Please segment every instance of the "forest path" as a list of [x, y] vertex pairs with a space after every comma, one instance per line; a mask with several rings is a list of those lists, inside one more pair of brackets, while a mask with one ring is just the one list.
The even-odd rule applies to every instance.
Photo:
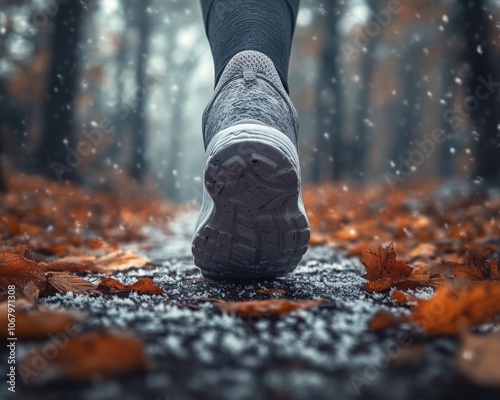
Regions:
[[[326, 245], [310, 248], [297, 270], [288, 276], [274, 281], [251, 283], [216, 282], [204, 279], [193, 264], [190, 249], [191, 234], [196, 214], [193, 210], [177, 215], [172, 224], [173, 235], [169, 236], [153, 231], [149, 231], [156, 244], [147, 254], [158, 266], [153, 269], [135, 269], [113, 275], [122, 282], [130, 283], [146, 275], [165, 290], [163, 297], [132, 294], [128, 297], [52, 296], [42, 301], [47, 305], [92, 312], [86, 323], [88, 328], [113, 328], [134, 333], [145, 341], [147, 351], [155, 361], [157, 367], [144, 377], [123, 381], [95, 382], [90, 386], [74, 389], [73, 398], [169, 399], [202, 398], [245, 399], [249, 398], [386, 399], [388, 386], [396, 398], [440, 398], [463, 395], [473, 388], [457, 376], [453, 364], [457, 343], [455, 339], [443, 338], [431, 341], [403, 336], [405, 330], [390, 330], [381, 335], [368, 330], [368, 321], [378, 309], [404, 310], [385, 295], [367, 293], [362, 289], [364, 268], [358, 259], [345, 258]], [[322, 306], [275, 319], [264, 318], [243, 319], [219, 313], [215, 303], [195, 299], [220, 299], [227, 301], [266, 299], [274, 297], [293, 299], [326, 299]], [[286, 290], [283, 294], [268, 295], [255, 292], [261, 288]]]

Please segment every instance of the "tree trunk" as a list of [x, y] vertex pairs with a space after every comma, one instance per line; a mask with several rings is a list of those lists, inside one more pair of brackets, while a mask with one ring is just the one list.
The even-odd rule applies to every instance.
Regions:
[[74, 104], [78, 85], [78, 72], [79, 66], [78, 47], [83, 15], [83, 4], [79, 1], [72, 1], [60, 6], [54, 20], [54, 28], [51, 45], [52, 55], [48, 78], [47, 97], [44, 113], [41, 142], [37, 150], [36, 155], [39, 171], [54, 179], [77, 180], [77, 175], [75, 169], [79, 163], [78, 158], [75, 154], [74, 126], [75, 122]]
[[[130, 46], [130, 42], [126, 31], [122, 36], [120, 44], [115, 61], [117, 70], [114, 79], [114, 84], [117, 90], [116, 99], [113, 110], [113, 118], [115, 129], [113, 140], [106, 152], [106, 158], [111, 159], [113, 164], [119, 165], [121, 170], [123, 167], [123, 161], [121, 160], [123, 145], [126, 138], [130, 136], [129, 131], [130, 127], [127, 107], [124, 101], [124, 89], [125, 83], [123, 78], [126, 65], [128, 65], [128, 52], [127, 50]], [[122, 1], [122, 8], [123, 12], [126, 17], [126, 23], [132, 25], [133, 21], [134, 8], [129, 1]]]
[[[439, 174], [441, 178], [448, 179], [456, 173], [455, 162], [455, 157], [450, 151], [450, 147], [455, 147], [455, 137], [452, 125], [447, 119], [442, 117], [449, 108], [455, 97], [453, 94], [454, 90], [454, 86], [452, 68], [447, 55], [445, 55], [441, 69], [441, 98], [446, 99], [446, 104], [442, 104], [440, 113], [441, 121], [441, 128], [445, 133], [447, 139], [446, 142], [439, 144], [438, 152], [439, 156], [438, 167]], [[449, 98], [445, 95], [451, 92], [452, 96]]]
[[[493, 60], [493, 53], [492, 45], [493, 39], [489, 28], [490, 22], [488, 18], [488, 3], [484, 0], [471, 1], [467, 0], [460, 0], [460, 6], [464, 40], [463, 57], [470, 67], [466, 89], [466, 94], [475, 98], [478, 106], [475, 111], [472, 102], [470, 109], [473, 124], [479, 135], [476, 145], [476, 152], [475, 157], [476, 161], [475, 174], [489, 183], [499, 184], [500, 176], [500, 132], [498, 128], [500, 121], [500, 91], [495, 87], [487, 87], [482, 82], [487, 81], [500, 82], [500, 75], [498, 69]], [[479, 100], [476, 94], [476, 88], [482, 84], [483, 92], [491, 89], [488, 97]]]
[[390, 151], [390, 158], [394, 163], [399, 164], [402, 157], [406, 159], [409, 153], [410, 147], [412, 142], [415, 138], [419, 111], [421, 106], [421, 86], [420, 82], [421, 76], [419, 68], [420, 64], [419, 56], [421, 47], [419, 42], [410, 42], [412, 36], [410, 27], [409, 39], [401, 62], [400, 72], [401, 82], [400, 104], [398, 108], [396, 123], [393, 130], [393, 136], [392, 145]]
[[143, 180], [147, 169], [145, 153], [146, 147], [147, 122], [146, 115], [146, 105], [147, 99], [146, 92], [147, 88], [144, 87], [144, 79], [146, 75], [146, 70], [149, 51], [149, 37], [151, 25], [149, 15], [147, 10], [150, 4], [150, 0], [138, 3], [137, 15], [138, 21], [138, 33], [139, 41], [137, 50], [136, 69], [135, 79], [136, 93], [135, 97], [136, 101], [131, 123], [132, 137], [131, 143], [132, 149], [132, 155], [129, 170], [130, 175], [135, 181], [140, 182]]
[[[179, 171], [180, 167], [180, 159], [179, 154], [181, 150], [181, 139], [183, 124], [183, 116], [182, 114], [184, 102], [186, 98], [186, 89], [180, 89], [177, 93], [174, 104], [171, 105], [172, 109], [170, 128], [170, 141], [167, 153], [167, 158], [169, 171], [166, 190], [169, 198], [175, 201], [179, 201], [180, 197], [179, 188], [177, 182], [179, 178], [177, 174], [174, 174], [174, 170]], [[188, 76], [186, 71], [186, 77]]]
[[[360, 72], [360, 88], [358, 92], [358, 99], [356, 103], [356, 113], [354, 131], [354, 142], [350, 147], [351, 153], [349, 160], [349, 171], [353, 179], [358, 180], [363, 180], [366, 170], [366, 161], [368, 150], [367, 126], [371, 116], [370, 103], [371, 83], [375, 65], [375, 61], [373, 55], [377, 47], [381, 34], [369, 38], [367, 45], [367, 52], [362, 56]], [[378, 12], [380, 5], [377, 1], [370, 0], [369, 5], [374, 16]], [[369, 21], [374, 21], [373, 16]]]
[[[341, 43], [338, 37], [337, 28], [341, 13], [337, 12], [338, 5], [329, 1], [324, 4], [326, 10], [325, 31], [325, 45], [322, 56], [319, 76], [317, 83], [317, 95], [316, 99], [317, 109], [316, 147], [318, 152], [314, 160], [311, 179], [316, 182], [322, 178], [323, 156], [331, 158], [332, 180], [339, 180], [343, 174], [344, 163], [343, 156], [343, 131], [344, 105], [342, 100], [345, 84], [342, 72], [341, 51]], [[325, 133], [329, 136], [329, 145], [326, 140]]]

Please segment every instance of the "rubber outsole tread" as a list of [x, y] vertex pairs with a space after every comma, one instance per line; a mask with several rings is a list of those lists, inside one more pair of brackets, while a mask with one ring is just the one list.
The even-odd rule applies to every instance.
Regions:
[[210, 214], [201, 224], [194, 235], [192, 249], [195, 264], [200, 268], [204, 276], [214, 279], [230, 279], [243, 280], [272, 278], [285, 275], [294, 270], [304, 254], [307, 250], [310, 234], [307, 218], [299, 205], [300, 191], [300, 179], [297, 154], [293, 154], [293, 150], [271, 136], [254, 131], [236, 131], [221, 140], [218, 144], [213, 146], [206, 159], [204, 180], [205, 188], [214, 203]]

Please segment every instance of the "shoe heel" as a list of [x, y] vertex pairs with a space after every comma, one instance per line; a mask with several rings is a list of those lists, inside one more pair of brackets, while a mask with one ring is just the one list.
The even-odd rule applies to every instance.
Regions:
[[306, 250], [310, 235], [308, 222], [304, 211], [300, 194], [300, 172], [297, 153], [292, 143], [285, 135], [271, 128], [254, 124], [243, 124], [222, 132], [214, 137], [205, 157], [205, 167], [204, 188], [211, 203], [204, 220], [198, 228], [193, 241], [193, 252], [195, 263], [208, 278], [261, 279], [284, 275], [294, 270]]

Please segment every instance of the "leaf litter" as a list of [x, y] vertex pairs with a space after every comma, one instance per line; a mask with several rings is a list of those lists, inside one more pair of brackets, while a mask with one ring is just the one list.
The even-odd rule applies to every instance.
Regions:
[[[286, 278], [277, 290], [250, 286], [227, 302], [225, 298], [231, 290], [231, 285], [217, 286], [192, 274], [177, 275], [175, 262], [152, 263], [149, 258], [120, 247], [125, 243], [139, 243], [147, 238], [140, 229], [144, 221], [152, 222], [150, 217], [130, 211], [142, 202], [120, 203], [120, 213], [111, 212], [113, 200], [100, 194], [96, 201], [110, 218], [100, 211], [96, 220], [92, 213], [77, 211], [89, 197], [85, 194], [78, 200], [79, 188], [73, 188], [70, 200], [66, 204], [62, 194], [68, 191], [53, 185], [49, 191], [62, 203], [55, 209], [65, 208], [85, 229], [75, 229], [66, 222], [62, 225], [53, 212], [48, 214], [54, 221], [53, 234], [41, 236], [47, 220], [36, 217], [21, 218], [24, 211], [37, 208], [36, 197], [28, 204], [18, 205], [11, 192], [6, 207], [0, 208], [0, 216], [5, 221], [3, 254], [8, 253], [0, 277], [2, 285], [14, 284], [23, 297], [19, 316], [30, 329], [20, 329], [20, 339], [40, 339], [60, 330], [63, 322], [83, 326], [81, 317], [86, 308], [96, 313], [98, 309], [110, 316], [116, 313], [115, 323], [125, 329], [134, 317], [116, 306], [131, 308], [145, 293], [174, 298], [181, 287], [191, 288], [192, 300], [212, 297], [216, 308], [222, 312], [220, 317], [213, 317], [213, 323], [225, 323], [228, 334], [220, 343], [235, 354], [253, 346], [253, 340], [241, 341], [235, 330], [243, 326], [228, 318], [252, 319], [258, 332], [269, 323], [283, 324], [305, 334], [313, 328], [318, 341], [324, 329], [321, 318], [342, 317], [335, 324], [337, 330], [349, 325], [349, 316], [340, 311], [344, 305], [339, 299], [358, 293], [360, 311], [371, 301], [374, 306], [386, 301], [397, 305], [385, 311], [381, 311], [370, 321], [360, 312], [358, 319], [375, 331], [409, 325], [431, 337], [458, 334], [465, 350], [457, 351], [457, 370], [478, 384], [492, 386], [499, 382], [494, 373], [484, 373], [485, 378], [475, 376], [467, 355], [473, 354], [481, 372], [495, 364], [494, 358], [485, 357], [489, 351], [471, 350], [475, 345], [468, 336], [470, 328], [495, 323], [498, 315], [498, 243], [500, 202], [498, 197], [489, 197], [481, 208], [473, 207], [469, 199], [452, 199], [443, 214], [442, 204], [431, 196], [434, 188], [425, 187], [410, 196], [403, 190], [388, 195], [379, 189], [351, 190], [348, 195], [329, 185], [304, 191], [304, 195], [313, 230], [312, 245], [326, 244], [362, 260], [368, 283], [354, 277], [362, 274], [359, 264], [344, 263], [343, 272], [351, 281], [337, 280], [338, 264], [318, 266], [317, 261], [306, 256], [304, 265], [297, 270], [296, 277], [311, 277], [304, 286], [296, 286], [291, 278]], [[77, 350], [62, 354], [38, 382], [62, 379], [87, 380], [100, 375], [109, 376], [143, 369], [148, 363], [141, 340], [132, 337], [135, 356], [123, 361], [123, 368], [105, 363], [100, 367], [98, 359], [113, 357], [112, 339], [116, 333], [97, 329], [82, 338], [80, 333], [71, 341], [76, 349], [87, 346], [96, 347], [96, 359], [88, 360]], [[153, 307], [166, 308], [165, 320], [156, 322], [161, 326], [174, 318], [188, 318], [195, 324], [191, 328], [183, 324], [184, 334], [200, 325], [199, 316], [208, 310], [204, 305], [181, 309], [174, 303], [163, 302]], [[174, 344], [182, 337], [170, 331], [165, 338], [166, 347], [179, 358], [183, 353], [182, 346]], [[155, 215], [174, 215], [173, 208], [162, 206], [153, 211], [150, 201], [144, 201], [140, 209]], [[303, 360], [321, 359], [320, 353], [306, 355], [312, 348], [305, 346], [304, 351], [294, 350], [293, 354]], [[205, 360], [218, 359], [210, 349], [217, 340], [198, 355]], [[493, 333], [480, 335], [488, 349], [496, 338]], [[336, 346], [337, 360], [351, 361], [349, 356]], [[302, 319], [289, 319], [296, 310], [307, 310]], [[252, 299], [253, 296], [285, 296], [289, 299]], [[51, 304], [76, 309], [71, 311], [49, 309]], [[283, 336], [280, 345], [283, 350], [293, 345]], [[134, 330], [138, 335], [154, 327], [145, 323], [144, 328]], [[117, 340], [117, 348], [124, 349], [130, 342]], [[312, 250], [317, 260], [321, 260], [322, 249]], [[81, 358], [80, 375], [71, 366], [71, 359], [77, 367]], [[356, 285], [365, 290], [367, 298], [354, 289]], [[407, 198], [417, 198], [419, 206], [407, 202]], [[9, 214], [15, 206], [21, 209], [13, 217]], [[418, 292], [427, 289], [428, 298], [422, 298]], [[38, 326], [36, 319], [45, 321], [49, 326]], [[328, 296], [325, 285], [330, 284], [333, 291]], [[394, 312], [398, 307], [406, 309], [405, 313]], [[143, 318], [149, 315], [146, 310], [141, 310]], [[248, 296], [248, 300], [233, 301], [242, 297]], [[126, 229], [116, 229], [125, 223]], [[402, 257], [397, 259], [396, 248]]]

